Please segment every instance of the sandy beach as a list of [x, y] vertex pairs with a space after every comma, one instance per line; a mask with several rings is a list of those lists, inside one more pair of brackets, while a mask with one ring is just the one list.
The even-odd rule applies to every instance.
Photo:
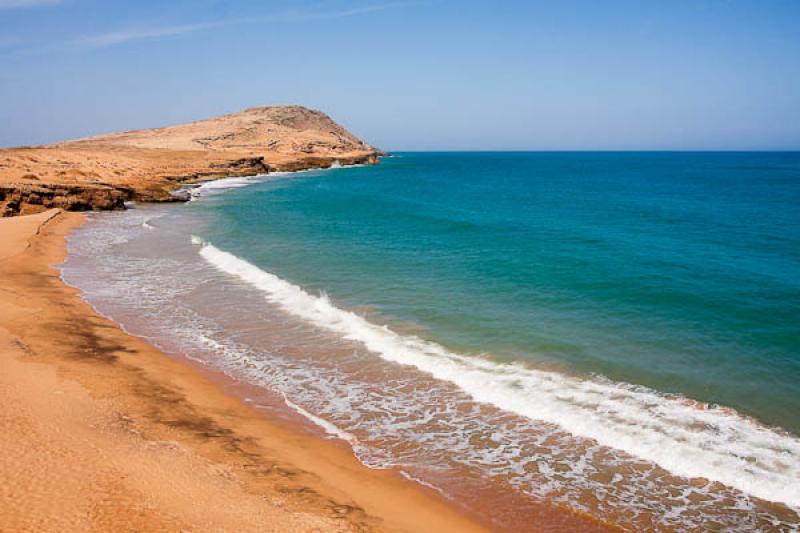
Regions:
[[[4, 531], [155, 531], [479, 531], [486, 528], [517, 531], [606, 530], [598, 521], [540, 501], [520, 506], [506, 501], [502, 521], [496, 516], [501, 497], [479, 497], [480, 503], [448, 500], [434, 490], [405, 478], [399, 471], [371, 469], [361, 464], [345, 441], [325, 439], [279, 414], [266, 414], [247, 402], [247, 396], [269, 393], [266, 389], [242, 391], [242, 384], [178, 354], [168, 355], [101, 315], [61, 278], [57, 266], [66, 258], [66, 237], [86, 219], [73, 211], [125, 209], [125, 201], [175, 201], [189, 198], [172, 193], [182, 186], [218, 178], [358, 164], [377, 164], [380, 151], [349, 133], [323, 113], [298, 106], [268, 106], [171, 127], [116, 133], [43, 146], [0, 149], [0, 215], [0, 253], [0, 451], [5, 459], [0, 470], [0, 522]], [[278, 397], [279, 411], [288, 409]]]
[[0, 220], [0, 446], [4, 459], [0, 466], [0, 521], [3, 531], [451, 531], [465, 532], [485, 530], [443, 502], [390, 472], [366, 469], [344, 448], [323, 440], [306, 437], [271, 423], [189, 367], [170, 358], [101, 317], [60, 279], [55, 267], [65, 256], [65, 236], [84, 221], [83, 215], [54, 211]]
[[800, 533], [800, 31], [800, 0], [644, 2], [422, 2], [401, 0], [94, 2], [75, 0], [0, 0], [0, 533], [164, 532], [549, 533]]

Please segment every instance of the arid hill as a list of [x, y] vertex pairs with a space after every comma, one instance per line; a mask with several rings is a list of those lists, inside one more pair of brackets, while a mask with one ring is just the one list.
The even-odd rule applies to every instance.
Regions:
[[271, 106], [251, 108], [241, 112], [169, 127], [115, 133], [41, 146], [0, 149], [0, 216], [37, 212], [46, 208], [59, 207], [69, 210], [110, 209], [122, 208], [126, 200], [155, 201], [176, 201], [182, 199], [172, 193], [185, 184], [223, 177], [251, 175], [279, 171], [329, 167], [337, 161], [342, 165], [378, 162], [379, 151], [353, 135], [322, 112], [299, 106]]

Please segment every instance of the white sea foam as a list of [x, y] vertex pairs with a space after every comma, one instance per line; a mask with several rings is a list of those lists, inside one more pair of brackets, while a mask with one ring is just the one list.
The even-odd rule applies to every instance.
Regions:
[[[297, 407], [355, 438], [354, 453], [366, 467], [400, 469], [470, 505], [480, 500], [483, 480], [491, 480], [520, 494], [602, 517], [629, 530], [680, 531], [719, 529], [730, 531], [796, 531], [800, 516], [788, 508], [763, 504], [744, 492], [717, 484], [671, 476], [653, 463], [573, 435], [555, 425], [522, 417], [477, 401], [457, 386], [409, 366], [390, 363], [358, 341], [289, 313], [237, 277], [221, 271], [197, 253], [204, 243], [194, 238], [191, 247], [181, 225], [161, 224], [157, 235], [141, 228], [142, 221], [155, 218], [149, 209], [99, 215], [72, 235], [63, 276], [85, 291], [85, 298], [111, 318], [140, 317], [129, 330], [168, 352], [183, 355], [241, 381], [285, 395]], [[157, 242], [169, 252], [155, 252], [152, 243]], [[466, 476], [478, 485], [466, 487]]]
[[367, 166], [363, 164], [342, 165], [339, 160], [335, 160], [328, 169], [315, 168], [293, 171], [272, 172], [268, 174], [261, 174], [252, 176], [223, 178], [202, 183], [201, 185], [188, 190], [190, 202], [202, 197], [224, 192], [228, 190], [240, 188], [270, 180], [291, 175], [322, 171], [332, 169], [353, 168]]
[[440, 488], [432, 484], [401, 469], [400, 472], [401, 476], [402, 476], [410, 481], [412, 481], [430, 489], [449, 499], [450, 499], [447, 493]]
[[263, 174], [254, 176], [225, 178], [206, 182], [197, 187], [189, 190], [190, 198], [193, 199], [200, 197], [218, 193], [231, 189], [240, 188], [264, 181], [271, 178], [274, 174], [269, 175]]
[[359, 446], [357, 439], [352, 435], [340, 429], [340, 428], [324, 419], [313, 414], [288, 399], [288, 398], [284, 392], [283, 399], [287, 406], [316, 425], [324, 430], [328, 435], [336, 437], [348, 442], [351, 446], [355, 448]]
[[[627, 453], [658, 465], [676, 475], [717, 481], [759, 498], [783, 503], [796, 508], [800, 505], [800, 439], [764, 426], [729, 409], [701, 404], [679, 397], [664, 395], [646, 388], [600, 379], [583, 379], [558, 373], [534, 369], [518, 364], [502, 364], [486, 359], [460, 355], [418, 337], [399, 335], [387, 327], [371, 323], [361, 316], [334, 306], [325, 295], [316, 296], [231, 254], [193, 237], [191, 242], [203, 245], [198, 253], [219, 271], [235, 276], [262, 291], [268, 299], [290, 314], [314, 325], [360, 343], [384, 359], [398, 364], [411, 365], [441, 380], [453, 383], [475, 400], [538, 421], [554, 424], [572, 434]], [[323, 426], [329, 423], [309, 413], [304, 415], [327, 430], [339, 431]]]

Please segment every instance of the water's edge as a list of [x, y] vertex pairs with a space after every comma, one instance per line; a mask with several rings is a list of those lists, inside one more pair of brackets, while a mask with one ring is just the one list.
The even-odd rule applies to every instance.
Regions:
[[[318, 297], [198, 237], [192, 237], [191, 243], [197, 255], [216, 271], [258, 290], [267, 301], [297, 319], [360, 345], [389, 363], [413, 367], [436, 379], [450, 384], [471, 400], [546, 425], [535, 429], [553, 438], [565, 429], [571, 435], [655, 464], [674, 476], [715, 481], [761, 499], [782, 503], [795, 508], [800, 507], [800, 465], [792, 459], [800, 456], [800, 440], [795, 436], [764, 425], [731, 409], [703, 404], [680, 396], [664, 394], [644, 387], [597, 378], [592, 380], [519, 365], [463, 356], [415, 336], [400, 335], [385, 326], [373, 324], [358, 314], [338, 307], [324, 296]], [[302, 416], [327, 434], [347, 442], [357, 457], [368, 467], [396, 467], [400, 474], [424, 487], [447, 495], [446, 491], [396, 464], [382, 464], [363, 449], [358, 436], [293, 401], [284, 390], [278, 388], [287, 409]], [[191, 191], [194, 198], [287, 175], [287, 174], [225, 179], [209, 183]], [[99, 309], [81, 287], [70, 283], [63, 264], [59, 274], [64, 282], [79, 289], [81, 295], [98, 313], [116, 322], [128, 334], [125, 324]], [[691, 430], [673, 434], [676, 421], [684, 428], [714, 428], [711, 432]], [[242, 379], [241, 367], [222, 372], [236, 379]], [[237, 358], [250, 365], [259, 365], [257, 361], [240, 354]], [[139, 226], [149, 231], [157, 229], [145, 218]], [[729, 495], [738, 506], [747, 505], [735, 495]], [[623, 427], [614, 421], [620, 418], [628, 423]], [[524, 398], [538, 398], [535, 405]], [[254, 380], [269, 387], [260, 377]], [[152, 337], [137, 335], [152, 342]]]

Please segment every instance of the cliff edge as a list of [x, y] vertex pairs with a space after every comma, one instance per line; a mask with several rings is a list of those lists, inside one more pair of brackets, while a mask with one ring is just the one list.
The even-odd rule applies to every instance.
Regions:
[[247, 109], [241, 112], [169, 127], [121, 132], [40, 146], [0, 149], [0, 217], [32, 213], [56, 207], [68, 210], [99, 210], [124, 208], [124, 201], [180, 201], [172, 192], [186, 184], [226, 177], [252, 175], [280, 171], [330, 167], [335, 162], [343, 164], [377, 164], [380, 151], [353, 135], [322, 112], [299, 106], [267, 106]]

